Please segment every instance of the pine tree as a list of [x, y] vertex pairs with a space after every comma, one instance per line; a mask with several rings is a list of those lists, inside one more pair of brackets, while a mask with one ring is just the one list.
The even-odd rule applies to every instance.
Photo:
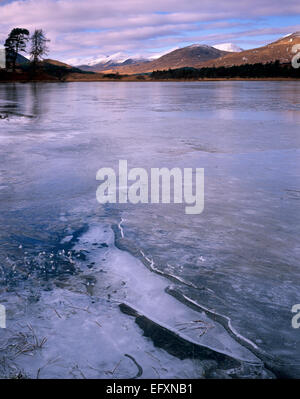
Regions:
[[6, 41], [4, 47], [5, 45], [7, 55], [8, 63], [10, 63], [12, 67], [13, 72], [15, 72], [16, 68], [16, 63], [17, 57], [19, 52], [26, 52], [26, 46], [29, 39], [29, 32], [27, 29], [19, 28], [14, 28], [10, 33]]

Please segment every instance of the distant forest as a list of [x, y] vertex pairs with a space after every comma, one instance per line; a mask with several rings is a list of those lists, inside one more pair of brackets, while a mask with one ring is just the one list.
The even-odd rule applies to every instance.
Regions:
[[294, 69], [290, 63], [286, 64], [283, 64], [278, 61], [274, 61], [276, 62], [250, 64], [246, 64], [238, 66], [224, 67], [212, 67], [198, 68], [200, 69], [189, 67], [157, 71], [153, 71], [150, 75], [151, 78], [156, 79], [184, 79], [189, 80], [207, 78], [300, 78], [300, 68]]

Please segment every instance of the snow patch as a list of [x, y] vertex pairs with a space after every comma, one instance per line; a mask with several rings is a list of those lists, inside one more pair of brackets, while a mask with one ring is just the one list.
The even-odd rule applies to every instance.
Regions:
[[222, 51], [235, 52], [239, 52], [243, 51], [243, 49], [233, 43], [220, 43], [222, 44], [217, 44], [213, 46], [215, 48]]

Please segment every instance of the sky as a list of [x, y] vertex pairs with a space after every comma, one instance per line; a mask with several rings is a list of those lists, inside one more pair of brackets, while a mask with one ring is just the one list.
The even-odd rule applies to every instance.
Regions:
[[255, 48], [276, 40], [285, 35], [300, 30], [300, 0], [294, 0], [190, 0], [41, 0], [0, 0], [0, 44], [3, 44], [10, 30], [15, 27], [27, 28], [31, 33], [35, 29], [43, 29], [50, 41], [49, 46], [50, 51], [48, 57], [77, 65], [94, 58], [119, 54], [125, 59], [133, 56], [146, 57], [156, 57], [176, 48], [196, 44], [206, 44], [211, 45], [231, 42], [244, 49]]

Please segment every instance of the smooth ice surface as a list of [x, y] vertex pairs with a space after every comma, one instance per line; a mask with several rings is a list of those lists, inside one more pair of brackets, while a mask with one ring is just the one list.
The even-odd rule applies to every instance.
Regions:
[[[238, 332], [281, 360], [294, 374], [299, 375], [299, 331], [291, 327], [291, 307], [299, 301], [299, 234], [300, 224], [299, 201], [300, 183], [299, 162], [300, 82], [250, 82], [140, 83], [107, 82], [103, 83], [0, 84], [0, 113], [9, 115], [8, 119], [0, 120], [0, 208], [1, 278], [16, 279], [24, 268], [20, 263], [28, 251], [30, 257], [41, 251], [49, 251], [83, 225], [119, 224], [121, 219], [124, 237], [153, 261], [159, 269], [189, 282], [190, 286], [178, 284], [177, 288], [190, 298], [231, 318], [233, 326]], [[200, 167], [205, 169], [205, 210], [200, 216], [185, 215], [182, 205], [98, 205], [95, 198], [98, 183], [95, 178], [97, 170], [102, 167], [117, 168], [119, 159], [127, 159], [129, 167]]]

